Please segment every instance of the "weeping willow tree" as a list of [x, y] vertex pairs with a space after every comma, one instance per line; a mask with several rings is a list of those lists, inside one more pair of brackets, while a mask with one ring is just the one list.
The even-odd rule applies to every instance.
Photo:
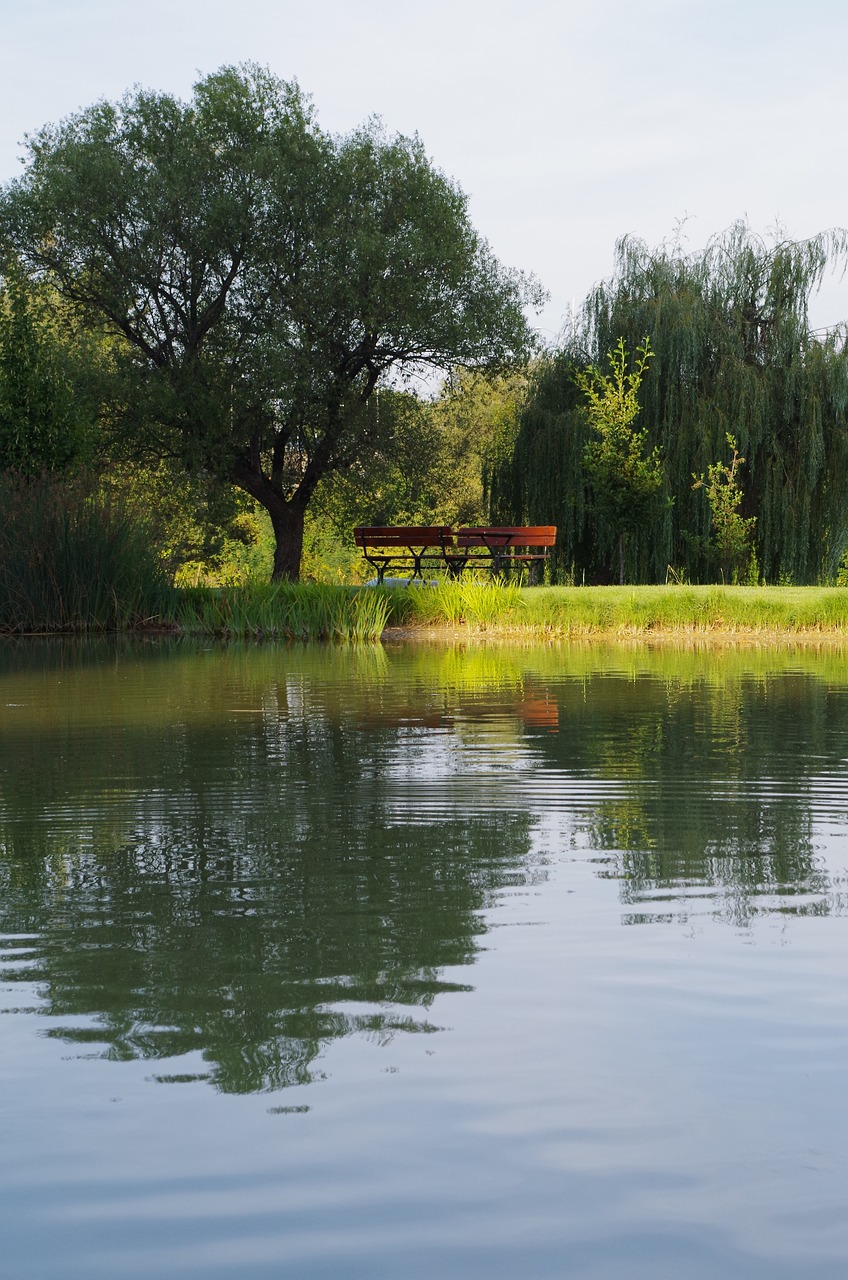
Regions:
[[710, 241], [702, 252], [688, 256], [676, 242], [653, 250], [631, 237], [618, 242], [615, 274], [591, 292], [562, 347], [539, 368], [511, 455], [490, 480], [491, 516], [505, 522], [556, 523], [559, 529], [558, 574], [599, 581], [609, 574], [609, 547], [615, 538], [591, 503], [584, 459], [589, 430], [575, 374], [603, 360], [622, 338], [632, 352], [647, 335], [654, 358], [640, 391], [641, 412], [636, 424], [662, 456], [664, 497], [653, 524], [628, 542], [629, 580], [665, 580], [670, 566], [695, 582], [716, 577], [710, 506], [702, 489], [692, 489], [692, 477], [725, 460], [729, 433], [746, 459], [741, 516], [754, 520], [756, 562], [765, 581], [813, 582], [832, 578], [848, 543], [848, 360], [845, 325], [822, 335], [810, 331], [809, 304], [827, 269], [846, 266], [848, 231], [830, 231], [803, 242], [766, 243], [741, 222]]

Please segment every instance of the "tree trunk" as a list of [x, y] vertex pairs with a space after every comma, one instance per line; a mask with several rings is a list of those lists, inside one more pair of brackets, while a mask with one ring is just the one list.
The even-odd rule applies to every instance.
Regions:
[[257, 445], [255, 458], [237, 460], [231, 475], [232, 482], [245, 491], [265, 508], [271, 520], [275, 541], [272, 581], [299, 581], [303, 544], [305, 511], [317, 480], [302, 485], [288, 502], [281, 492], [261, 471]]
[[624, 585], [625, 575], [625, 534], [621, 533], [619, 537], [619, 542], [618, 546], [619, 554], [619, 585]]
[[275, 548], [272, 581], [289, 581], [294, 582], [299, 580], [303, 545], [305, 506], [288, 502], [280, 509], [269, 512], [275, 537]]

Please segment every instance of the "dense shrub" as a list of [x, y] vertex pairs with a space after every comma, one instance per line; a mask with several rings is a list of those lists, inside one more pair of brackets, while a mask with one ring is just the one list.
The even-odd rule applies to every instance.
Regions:
[[7, 473], [0, 476], [0, 629], [11, 631], [56, 631], [123, 628], [158, 619], [168, 611], [172, 591], [158, 553], [155, 535], [147, 523], [104, 492], [91, 476], [29, 480]]

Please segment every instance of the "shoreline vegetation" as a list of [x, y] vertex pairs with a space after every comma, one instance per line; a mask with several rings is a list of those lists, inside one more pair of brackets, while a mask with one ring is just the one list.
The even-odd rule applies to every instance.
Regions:
[[[358, 643], [439, 631], [534, 639], [841, 639], [848, 630], [848, 596], [830, 584], [848, 585], [847, 431], [848, 323], [811, 329], [809, 305], [827, 272], [848, 266], [848, 228], [836, 227], [801, 241], [757, 234], [742, 218], [692, 253], [678, 233], [653, 249], [631, 234], [617, 241], [613, 273], [593, 287], [555, 344], [545, 343], [527, 318], [548, 296], [539, 279], [501, 264], [469, 221], [466, 194], [428, 156], [418, 135], [389, 135], [373, 116], [347, 135], [326, 133], [299, 85], [245, 62], [199, 77], [188, 100], [135, 87], [114, 103], [102, 100], [28, 136], [22, 175], [0, 188], [0, 633], [108, 633], [146, 629], [167, 634]], [[353, 530], [365, 527], [555, 527], [544, 576], [550, 585], [532, 592], [485, 577], [435, 583], [434, 590], [361, 591], [378, 560], [363, 560]], [[432, 556], [439, 575], [458, 563]]]
[[154, 631], [175, 636], [374, 644], [382, 640], [473, 636], [508, 641], [630, 640], [710, 643], [757, 642], [775, 645], [848, 641], [848, 587], [676, 585], [654, 586], [533, 586], [469, 579], [419, 586], [382, 588], [319, 584], [256, 583], [233, 587], [164, 588], [159, 599], [121, 603], [117, 595], [83, 596], [70, 600], [48, 592], [27, 608], [7, 596], [0, 617], [0, 633], [10, 636]]

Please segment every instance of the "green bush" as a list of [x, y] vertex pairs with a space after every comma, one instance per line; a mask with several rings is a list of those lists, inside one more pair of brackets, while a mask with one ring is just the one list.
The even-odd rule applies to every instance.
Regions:
[[389, 615], [390, 607], [387, 592], [315, 583], [248, 583], [234, 588], [191, 587], [181, 590], [173, 618], [186, 633], [239, 637], [368, 642], [379, 640]]
[[161, 619], [169, 611], [172, 591], [158, 555], [156, 535], [149, 525], [102, 491], [93, 477], [26, 479], [7, 473], [0, 475], [0, 631], [68, 631], [121, 629]]

